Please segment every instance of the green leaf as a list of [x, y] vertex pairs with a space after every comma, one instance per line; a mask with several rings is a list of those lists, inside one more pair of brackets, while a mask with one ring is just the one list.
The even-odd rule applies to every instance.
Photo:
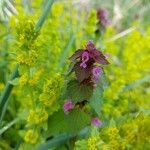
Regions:
[[99, 83], [97, 83], [97, 87], [94, 89], [93, 94], [90, 100], [90, 104], [93, 109], [94, 109], [98, 116], [102, 115], [101, 114], [101, 107], [103, 103], [103, 93], [104, 89], [108, 87], [108, 83], [106, 78], [105, 73], [102, 73], [99, 80]]
[[68, 125], [67, 127], [67, 123], [65, 119], [65, 115], [63, 111], [61, 110], [57, 112], [56, 112], [49, 118], [48, 123], [48, 134], [54, 135], [55, 134], [59, 134], [65, 132], [66, 132]]
[[69, 51], [73, 44], [75, 40], [75, 37], [72, 33], [69, 39], [69, 41], [62, 52], [61, 56], [60, 57], [59, 63], [58, 64], [57, 69], [61, 68], [64, 64], [67, 58]]
[[[8, 82], [6, 85], [6, 86], [0, 98], [0, 124], [1, 122], [6, 111], [6, 110], [8, 103], [8, 99], [13, 87], [13, 85], [12, 85]], [[10, 80], [12, 80], [17, 77], [18, 77], [18, 66], [17, 64], [13, 72], [12, 73]]]
[[147, 76], [146, 76], [141, 79], [135, 81], [129, 84], [123, 88], [120, 92], [121, 93], [122, 93], [135, 88], [141, 85], [141, 84], [148, 83], [150, 80], [150, 75], [149, 75]]
[[81, 102], [81, 101], [90, 99], [93, 93], [93, 86], [89, 85], [80, 85], [80, 83], [76, 80], [70, 80], [67, 85], [67, 94], [69, 98], [71, 98], [74, 103]]
[[49, 140], [43, 144], [39, 145], [35, 148], [32, 150], [47, 150], [54, 147], [57, 147], [65, 143], [65, 142], [73, 137], [73, 135], [65, 134], [61, 134], [63, 135], [60, 135], [51, 140]]
[[66, 114], [61, 110], [53, 114], [54, 115], [50, 117], [48, 123], [48, 136], [51, 135], [59, 135], [60, 133], [64, 133], [64, 132], [68, 133], [72, 133], [76, 134], [77, 133], [84, 128], [90, 123], [90, 118], [88, 114], [87, 114], [83, 111], [79, 109], [74, 109], [70, 111], [69, 114]]
[[80, 109], [73, 109], [73, 110], [69, 112], [69, 113], [66, 117], [66, 121], [68, 125], [68, 131], [70, 131], [72, 133], [76, 134], [81, 130], [87, 126], [90, 122], [90, 116]]
[[15, 85], [14, 86], [19, 84], [19, 78], [16, 78], [10, 81], [8, 81], [11, 85]]
[[109, 126], [112, 127], [116, 127], [116, 123], [114, 119], [112, 118], [110, 121]]
[[36, 25], [36, 30], [39, 30], [41, 28], [45, 21], [51, 9], [52, 5], [54, 2], [54, 0], [47, 0], [47, 3], [46, 4], [42, 15], [39, 19]]
[[19, 118], [15, 119], [2, 128], [0, 130], [0, 135], [1, 135], [10, 128], [16, 123], [20, 120], [18, 119]]
[[94, 90], [93, 95], [89, 101], [90, 101], [90, 104], [91, 106], [95, 111], [99, 116], [101, 112], [101, 107], [103, 103], [103, 97], [102, 92], [103, 94], [103, 89], [101, 84], [99, 84], [97, 88]]

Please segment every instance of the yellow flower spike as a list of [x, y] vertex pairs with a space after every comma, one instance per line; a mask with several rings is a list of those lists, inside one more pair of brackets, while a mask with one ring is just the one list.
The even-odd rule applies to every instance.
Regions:
[[96, 12], [95, 10], [91, 10], [89, 15], [88, 18], [85, 28], [85, 32], [89, 35], [93, 34], [96, 30], [97, 17]]
[[61, 16], [64, 9], [64, 5], [59, 3], [55, 3], [52, 7], [52, 16], [57, 18]]
[[45, 69], [42, 69], [38, 70], [38, 71], [34, 73], [33, 77], [29, 80], [29, 84], [32, 86], [35, 86], [38, 82], [44, 70]]
[[23, 54], [23, 51], [21, 54], [20, 52], [17, 56], [17, 62], [20, 64], [26, 64], [26, 54]]
[[36, 110], [31, 110], [27, 119], [28, 123], [33, 124], [39, 124], [45, 122], [48, 118], [48, 113], [44, 110], [46, 109], [34, 109]]
[[24, 141], [29, 144], [36, 144], [38, 141], [39, 136], [38, 132], [35, 131], [31, 129], [27, 131], [24, 138]]
[[114, 137], [118, 134], [119, 130], [115, 127], [109, 127], [107, 132], [110, 137], [110, 139]]
[[87, 142], [88, 144], [88, 150], [98, 150], [97, 147], [97, 138], [95, 137], [90, 137]]
[[27, 83], [28, 79], [28, 78], [27, 74], [23, 74], [20, 78], [19, 81], [19, 85], [22, 87], [23, 86]]
[[120, 150], [119, 147], [120, 143], [119, 145], [118, 140], [117, 140], [111, 139], [113, 140], [110, 140], [109, 144], [110, 150]]

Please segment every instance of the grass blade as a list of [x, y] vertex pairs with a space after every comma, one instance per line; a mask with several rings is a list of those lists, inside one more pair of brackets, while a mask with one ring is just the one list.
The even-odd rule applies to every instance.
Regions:
[[61, 55], [60, 58], [57, 69], [61, 68], [64, 64], [67, 57], [68, 53], [74, 42], [75, 38], [73, 34], [72, 34], [69, 41], [66, 46]]
[[147, 76], [143, 78], [135, 81], [129, 84], [120, 91], [120, 93], [130, 90], [142, 84], [150, 81], [150, 76]]
[[54, 2], [54, 0], [48, 0], [45, 6], [45, 8], [43, 12], [43, 14], [39, 19], [36, 25], [36, 29], [39, 30], [42, 26], [44, 23], [50, 11], [51, 7]]
[[[6, 86], [0, 98], [0, 124], [6, 111], [7, 106], [8, 102], [8, 99], [13, 87], [13, 85], [8, 82], [7, 82]], [[18, 65], [16, 65], [14, 71], [12, 73], [10, 80], [11, 80], [15, 79], [18, 75]]]
[[17, 122], [18, 122], [19, 119], [17, 119], [19, 118], [15, 119], [2, 128], [0, 130], [0, 136], [7, 130], [11, 127]]
[[74, 135], [63, 134], [59, 136], [54, 138], [55, 139], [50, 140], [45, 143], [40, 145], [36, 148], [33, 150], [47, 150], [51, 148], [59, 146], [66, 142], [68, 140], [74, 137], [72, 136]]

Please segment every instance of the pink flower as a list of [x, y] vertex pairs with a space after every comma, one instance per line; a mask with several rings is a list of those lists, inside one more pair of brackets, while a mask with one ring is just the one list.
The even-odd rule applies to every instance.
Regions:
[[83, 51], [82, 58], [82, 62], [87, 62], [89, 59], [89, 53], [85, 51], [84, 53]]
[[66, 101], [63, 106], [64, 111], [67, 115], [68, 114], [70, 110], [74, 108], [74, 105], [72, 101], [70, 100], [68, 101]]
[[94, 117], [96, 118], [92, 118], [91, 123], [92, 125], [97, 126], [101, 126], [102, 124], [102, 122], [98, 119], [100, 118]]
[[81, 61], [83, 62], [80, 63], [80, 67], [86, 68], [87, 66], [86, 62], [89, 60], [89, 53], [85, 51], [83, 52], [81, 58], [82, 56]]
[[89, 40], [86, 46], [86, 49], [89, 51], [95, 50], [96, 48], [92, 40]]
[[98, 67], [95, 67], [92, 69], [92, 73], [95, 80], [98, 80], [99, 79], [99, 75], [103, 72], [102, 68]]
[[86, 68], [87, 66], [85, 62], [81, 62], [80, 65], [80, 67]]

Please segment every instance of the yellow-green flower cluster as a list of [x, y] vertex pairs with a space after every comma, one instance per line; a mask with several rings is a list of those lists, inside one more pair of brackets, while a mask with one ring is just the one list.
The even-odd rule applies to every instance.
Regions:
[[41, 108], [37, 108], [34, 110], [35, 109], [31, 110], [30, 110], [27, 120], [28, 123], [31, 124], [39, 124], [44, 122], [47, 121], [48, 117], [48, 114], [45, 109]]
[[[17, 17], [19, 18], [14, 18], [15, 22], [16, 23], [11, 22], [10, 25], [11, 29], [12, 27], [12, 33], [13, 31], [16, 36], [16, 41], [15, 45], [12, 46], [14, 47], [13, 49], [16, 54], [16, 60], [19, 64], [24, 65], [30, 66], [34, 64], [37, 60], [38, 54], [38, 49], [37, 45], [38, 45], [36, 42], [36, 38], [37, 38], [39, 34], [37, 30], [36, 32], [34, 20], [33, 22], [32, 19], [22, 16]], [[15, 25], [15, 29], [14, 27]]]
[[60, 74], [55, 74], [53, 78], [46, 81], [46, 82], [43, 87], [43, 92], [40, 96], [39, 98], [41, 103], [46, 107], [52, 107], [52, 109], [58, 109], [57, 105], [58, 101], [57, 101], [59, 98], [61, 88], [63, 84], [63, 80]]
[[[148, 76], [150, 72], [149, 68], [150, 64], [150, 58], [149, 54], [150, 48], [148, 44], [147, 44], [150, 38], [150, 36], [149, 29], [147, 29], [143, 35], [140, 31], [136, 30], [130, 33], [127, 37], [123, 37], [123, 39], [118, 39], [118, 41], [107, 42], [105, 43], [108, 50], [112, 58], [111, 67], [108, 67], [106, 71], [108, 75], [110, 83], [109, 87], [104, 91], [104, 98], [106, 99], [105, 104], [102, 108], [103, 109], [103, 113], [107, 113], [109, 116], [113, 116], [115, 117], [120, 116], [124, 113], [128, 111], [131, 112], [136, 111], [141, 108], [148, 109], [147, 105], [148, 103], [149, 95], [149, 91], [145, 84], [149, 82], [149, 78]], [[114, 32], [110, 32], [110, 28], [106, 33], [107, 37], [111, 36], [112, 38]], [[111, 111], [113, 108], [115, 104], [115, 108], [113, 112]], [[146, 80], [143, 83], [142, 80]], [[109, 36], [107, 34], [111, 34]]]
[[98, 150], [97, 147], [97, 140], [99, 140], [95, 137], [90, 137], [87, 142], [88, 148], [90, 150]]
[[24, 141], [27, 143], [32, 144], [36, 144], [38, 141], [39, 135], [37, 131], [33, 130], [29, 129], [31, 130], [28, 130], [25, 134]]
[[89, 17], [88, 15], [87, 21], [85, 25], [85, 32], [87, 35], [88, 36], [95, 35], [92, 33], [95, 33], [96, 29], [97, 19], [97, 15], [95, 10], [94, 9], [89, 12]]

